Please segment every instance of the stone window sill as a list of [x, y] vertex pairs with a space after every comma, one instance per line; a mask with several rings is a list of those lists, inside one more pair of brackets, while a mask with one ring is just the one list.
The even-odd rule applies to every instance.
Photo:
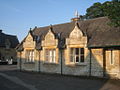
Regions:
[[86, 66], [88, 64], [84, 62], [85, 63], [75, 63], [75, 65]]
[[72, 63], [66, 64], [69, 66], [86, 66], [88, 64], [84, 62], [85, 63]]

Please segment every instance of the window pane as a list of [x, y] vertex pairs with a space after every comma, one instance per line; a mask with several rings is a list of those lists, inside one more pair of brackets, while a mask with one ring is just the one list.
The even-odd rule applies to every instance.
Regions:
[[81, 56], [81, 62], [84, 62], [84, 56]]
[[71, 48], [70, 51], [70, 62], [74, 62], [74, 48]]
[[45, 54], [46, 58], [46, 61], [49, 62], [53, 62], [54, 64], [55, 60], [55, 57], [56, 53], [55, 49], [47, 49]]
[[113, 54], [114, 56], [113, 52], [114, 54], [113, 50], [110, 50], [110, 64], [113, 64], [114, 62], [114, 57]]
[[46, 60], [48, 63], [49, 57], [49, 50], [46, 50], [45, 57], [46, 55]]
[[74, 55], [74, 48], [71, 48], [70, 52], [71, 50], [70, 54], [73, 55]]
[[28, 58], [28, 52], [26, 51], [25, 53], [26, 57], [25, 55], [26, 59], [25, 61], [27, 62]]
[[53, 50], [53, 62], [55, 62], [55, 54], [56, 56], [55, 50]]
[[34, 50], [26, 50], [26, 62], [34, 62]]
[[79, 62], [79, 56], [76, 56], [76, 62]]
[[29, 56], [30, 52], [28, 50], [27, 52], [27, 62], [29, 62]]
[[78, 63], [79, 62], [84, 62], [84, 48], [71, 48], [70, 55], [70, 62], [74, 62]]
[[79, 55], [79, 48], [76, 48], [76, 55]]
[[70, 58], [70, 62], [74, 62], [74, 58], [71, 54]]
[[33, 56], [32, 60], [34, 63], [34, 51], [31, 52], [33, 52]]
[[30, 63], [31, 60], [31, 56], [30, 58], [31, 52], [29, 52], [29, 54], [28, 59]]
[[81, 53], [83, 56], [84, 52], [84, 48], [81, 48]]
[[84, 48], [81, 48], [80, 51], [80, 62], [84, 62]]
[[50, 53], [49, 55], [50, 59], [49, 57], [49, 62], [53, 62], [53, 50], [50, 49], [49, 51]]

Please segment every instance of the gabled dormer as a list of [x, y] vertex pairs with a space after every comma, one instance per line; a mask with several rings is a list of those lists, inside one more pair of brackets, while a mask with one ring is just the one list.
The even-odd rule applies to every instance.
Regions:
[[76, 20], [75, 25], [69, 36], [70, 37], [66, 39], [66, 44], [71, 45], [83, 45], [87, 43], [87, 36], [85, 36], [83, 32], [80, 28], [78, 22]]
[[55, 37], [55, 34], [54, 34], [52, 26], [50, 26], [48, 31], [46, 35], [45, 34], [45, 38], [43, 42], [42, 41], [42, 46], [57, 46], [58, 41]]
[[83, 32], [81, 31], [79, 26], [77, 22], [76, 21], [74, 29], [72, 31], [69, 36], [69, 38], [73, 39], [72, 38], [78, 39], [82, 37], [83, 37]]
[[31, 28], [30, 31], [29, 31], [27, 36], [26, 37], [24, 42], [23, 45], [24, 48], [35, 48], [35, 43], [32, 33]]

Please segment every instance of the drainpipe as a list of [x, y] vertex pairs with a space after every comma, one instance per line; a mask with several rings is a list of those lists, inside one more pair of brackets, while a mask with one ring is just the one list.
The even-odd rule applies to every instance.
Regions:
[[63, 67], [62, 56], [62, 48], [60, 51], [61, 63], [61, 76], [63, 73]]
[[89, 76], [91, 76], [91, 63], [92, 65], [91, 60], [92, 54], [91, 49], [89, 49], [90, 51], [90, 65], [89, 72]]
[[38, 51], [39, 53], [39, 61], [38, 66], [39, 72], [40, 74], [40, 51]]

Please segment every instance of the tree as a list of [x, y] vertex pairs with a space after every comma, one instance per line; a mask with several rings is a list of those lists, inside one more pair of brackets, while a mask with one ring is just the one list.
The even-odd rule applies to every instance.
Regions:
[[93, 4], [93, 5], [86, 10], [86, 16], [85, 14], [86, 17], [84, 18], [89, 19], [100, 17], [107, 16], [110, 20], [111, 21], [110, 25], [112, 25], [116, 27], [119, 27], [120, 25], [120, 0], [111, 0], [113, 1], [109, 1], [105, 2], [102, 4], [98, 2]]
[[111, 0], [114, 2], [119, 2], [120, 0]]
[[102, 4], [98, 2], [96, 3], [94, 3], [91, 7], [86, 10], [87, 14], [86, 12], [86, 19], [90, 19], [104, 16], [104, 15], [103, 11], [101, 7], [102, 7]]
[[119, 27], [120, 25], [120, 2], [107, 2], [103, 3], [103, 8], [105, 16], [109, 16], [107, 17], [111, 20], [110, 25], [117, 27]]

